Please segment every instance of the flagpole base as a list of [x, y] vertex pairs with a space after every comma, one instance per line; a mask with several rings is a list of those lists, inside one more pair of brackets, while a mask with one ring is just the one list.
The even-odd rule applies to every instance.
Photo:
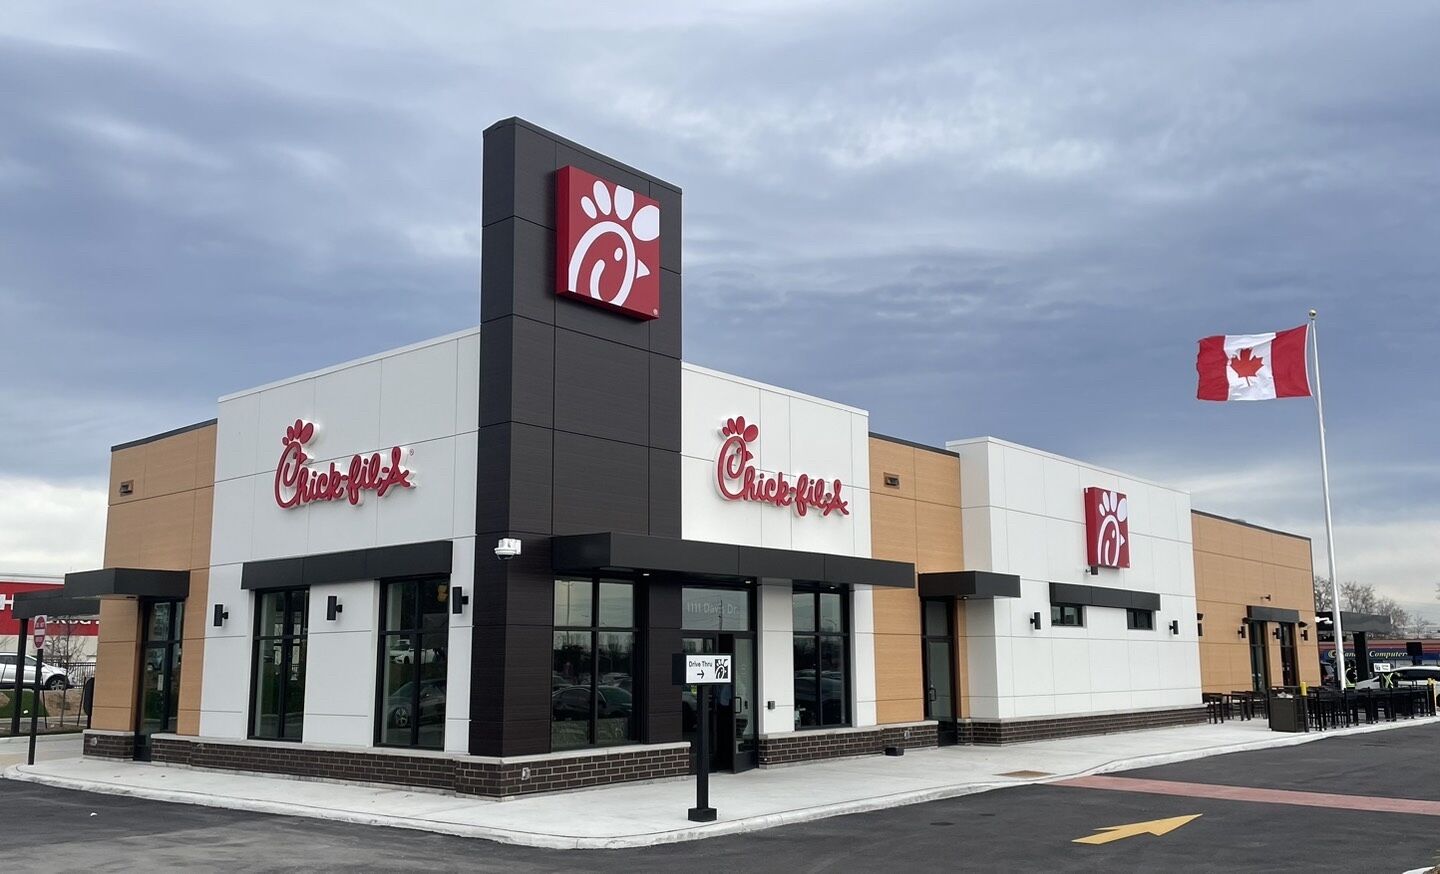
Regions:
[[712, 807], [704, 807], [702, 808], [690, 808], [687, 815], [690, 822], [711, 822], [716, 821], [718, 815], [716, 809]]

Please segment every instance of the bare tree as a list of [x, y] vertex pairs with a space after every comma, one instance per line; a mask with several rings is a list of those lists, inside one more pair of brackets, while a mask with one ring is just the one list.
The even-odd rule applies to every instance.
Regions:
[[[1329, 580], [1316, 574], [1313, 578], [1313, 598], [1316, 612], [1327, 612], [1333, 610], [1333, 593]], [[1440, 597], [1440, 586], [1437, 586], [1437, 597]]]
[[[1410, 615], [1394, 599], [1380, 595], [1371, 584], [1350, 581], [1340, 584], [1341, 609], [1346, 611], [1386, 616], [1397, 630], [1402, 630], [1410, 624]], [[1313, 579], [1315, 603], [1317, 611], [1331, 611], [1332, 593], [1329, 581], [1316, 575]]]

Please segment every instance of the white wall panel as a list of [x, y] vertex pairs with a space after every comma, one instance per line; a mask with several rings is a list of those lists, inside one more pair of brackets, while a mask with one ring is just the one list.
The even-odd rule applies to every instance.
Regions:
[[407, 448], [410, 453], [406, 463], [414, 472], [415, 488], [394, 490], [382, 498], [366, 496], [378, 505], [377, 544], [382, 546], [447, 538], [453, 532], [455, 505], [455, 441], [453, 437], [411, 443]]
[[[787, 582], [761, 584], [758, 594], [760, 663], [760, 695], [761, 733], [767, 733], [794, 731], [794, 688], [792, 587]], [[776, 704], [773, 710], [767, 707], [771, 700]]]
[[[305, 742], [320, 744], [373, 745], [378, 653], [378, 582], [356, 581], [310, 587], [310, 616], [307, 649], [304, 731]], [[326, 619], [327, 600], [330, 595], [338, 596], [342, 609], [333, 621]]]
[[[215, 475], [217, 482], [254, 473], [257, 447], [259, 419], [259, 394], [248, 394], [218, 404], [217, 425], [216, 462]], [[283, 431], [275, 436], [278, 450], [278, 438], [283, 435]]]
[[456, 342], [457, 371], [455, 403], [456, 417], [455, 427], [457, 434], [477, 430], [479, 415], [478, 407], [480, 368], [480, 335], [476, 333], [460, 337]]
[[[380, 445], [381, 361], [373, 361], [321, 375], [314, 380], [314, 421], [317, 429], [316, 436], [306, 448], [307, 454], [317, 458], [347, 457], [355, 451], [345, 452], [345, 448], [360, 446], [372, 447]], [[274, 440], [278, 452], [280, 435], [276, 435]]]
[[[310, 421], [314, 419], [315, 379], [306, 379], [274, 386], [258, 393], [259, 404], [256, 422], [257, 438], [249, 472], [273, 474], [284, 447], [282, 441], [288, 428], [298, 419]], [[331, 458], [336, 453], [324, 449], [321, 454]], [[217, 434], [217, 454], [219, 444]]]
[[[415, 349], [383, 360], [380, 446], [405, 445], [453, 435], [458, 421], [456, 402], [457, 391], [458, 341], [451, 341]], [[472, 403], [479, 404], [478, 391]]]

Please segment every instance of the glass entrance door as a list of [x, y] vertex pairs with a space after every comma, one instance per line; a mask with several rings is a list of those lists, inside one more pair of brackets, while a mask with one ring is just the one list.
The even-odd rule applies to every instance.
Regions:
[[[745, 771], [758, 764], [755, 643], [750, 621], [753, 604], [750, 590], [687, 587], [682, 590], [682, 612], [686, 629], [682, 633], [682, 650], [688, 654], [728, 654], [733, 656], [733, 679], [731, 685], [710, 687], [711, 704], [708, 728], [710, 740], [709, 761], [712, 771]], [[694, 745], [698, 741], [699, 691], [697, 686], [681, 686], [683, 737]]]
[[1287, 622], [1278, 624], [1280, 635], [1280, 650], [1283, 684], [1287, 686], [1299, 686], [1297, 667], [1298, 663], [1295, 638], [1296, 634], [1296, 624]]
[[952, 603], [947, 599], [928, 599], [922, 601], [925, 719], [937, 720], [939, 741], [941, 745], [955, 744], [958, 740], [958, 732], [954, 677], [955, 654], [952, 615]]
[[178, 689], [180, 674], [183, 601], [152, 602], [145, 606], [141, 652], [141, 677], [136, 725], [135, 756], [138, 760], [149, 761], [151, 756], [151, 737], [155, 734], [174, 731], [178, 705]]
[[1261, 693], [1268, 693], [1270, 686], [1270, 675], [1267, 648], [1267, 624], [1263, 621], [1248, 621], [1249, 645], [1253, 691]]

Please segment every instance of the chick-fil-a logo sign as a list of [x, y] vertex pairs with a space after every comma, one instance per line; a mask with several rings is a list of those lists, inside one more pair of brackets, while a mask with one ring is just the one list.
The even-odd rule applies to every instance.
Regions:
[[1130, 564], [1130, 548], [1128, 522], [1129, 509], [1127, 496], [1123, 493], [1096, 487], [1087, 487], [1084, 492], [1087, 539], [1087, 560], [1090, 565], [1117, 568], [1128, 568]]
[[758, 501], [780, 507], [792, 507], [798, 516], [805, 516], [812, 508], [827, 516], [834, 512], [849, 516], [848, 502], [842, 498], [842, 484], [839, 479], [827, 480], [802, 474], [792, 483], [783, 472], [772, 475], [760, 471], [753, 465], [754, 456], [748, 447], [758, 439], [758, 426], [747, 423], [743, 417], [728, 418], [720, 430], [723, 440], [717, 457], [716, 480], [721, 495], [728, 500]]
[[316, 469], [305, 464], [309, 458], [303, 447], [314, 438], [315, 424], [298, 419], [288, 427], [282, 441], [283, 448], [274, 477], [274, 498], [279, 507], [287, 509], [318, 501], [348, 500], [351, 505], [359, 505], [364, 492], [371, 491], [381, 498], [392, 488], [414, 488], [410, 471], [403, 466], [402, 459], [406, 451], [399, 446], [391, 448], [387, 454], [354, 455], [344, 468], [331, 461], [327, 469]]

